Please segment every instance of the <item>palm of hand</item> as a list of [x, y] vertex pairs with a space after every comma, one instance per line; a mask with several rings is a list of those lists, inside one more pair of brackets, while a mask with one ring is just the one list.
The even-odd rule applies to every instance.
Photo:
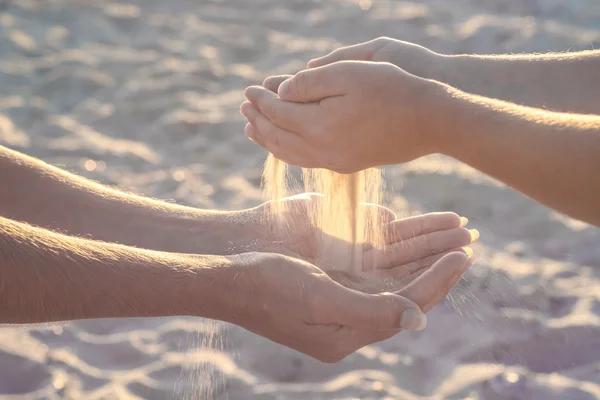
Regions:
[[[387, 239], [385, 247], [380, 250], [366, 248], [365, 252], [377, 252], [377, 265], [369, 265], [358, 277], [337, 268], [325, 266], [323, 270], [331, 277], [346, 286], [362, 290], [366, 292], [397, 291], [409, 284], [445, 255], [453, 251], [460, 251], [478, 237], [476, 232], [471, 232], [463, 227], [465, 221], [453, 213], [434, 213], [397, 220], [395, 214], [389, 209], [375, 205], [363, 205], [370, 207], [383, 214], [384, 230]], [[318, 228], [311, 225], [308, 211], [312, 205], [320, 199], [321, 195], [305, 193], [280, 200], [287, 202], [285, 220], [293, 222], [293, 226], [284, 230], [277, 229], [277, 221], [271, 213], [274, 203], [270, 202], [265, 203], [256, 210], [262, 214], [268, 231], [266, 239], [265, 251], [282, 254], [302, 259], [313, 264], [318, 263]], [[366, 259], [373, 259], [367, 255]]]
[[445, 256], [411, 284], [404, 285], [393, 293], [364, 294], [356, 290], [350, 290], [335, 282], [318, 268], [301, 260], [271, 253], [257, 253], [246, 256], [245, 269], [237, 270], [234, 284], [242, 284], [241, 289], [234, 292], [252, 294], [243, 305], [244, 312], [240, 313], [236, 319], [236, 323], [257, 334], [326, 362], [336, 362], [365, 345], [386, 339], [405, 329], [424, 329], [425, 319], [405, 318], [407, 308], [418, 311], [410, 317], [418, 317], [419, 313], [425, 313], [441, 301], [455, 285], [472, 262], [465, 256], [455, 252]]

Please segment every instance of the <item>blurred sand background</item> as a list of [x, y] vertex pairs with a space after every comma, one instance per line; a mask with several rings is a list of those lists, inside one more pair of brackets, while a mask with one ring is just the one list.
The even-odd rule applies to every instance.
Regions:
[[[295, 73], [310, 59], [340, 46], [386, 36], [412, 41], [444, 53], [544, 52], [589, 49], [600, 46], [600, 4], [599, 0], [457, 0], [391, 1], [227, 0], [133, 0], [121, 2], [66, 0], [0, 0], [0, 143], [104, 183], [149, 196], [204, 208], [233, 209], [255, 206], [261, 201], [259, 181], [266, 152], [245, 138], [239, 109], [245, 87], [271, 74]], [[380, 344], [367, 347], [336, 365], [323, 364], [234, 327], [220, 326], [223, 332], [211, 336], [215, 323], [193, 318], [78, 321], [66, 326], [0, 329], [0, 398], [31, 399], [486, 399], [600, 399], [600, 231], [556, 214], [479, 173], [445, 157], [433, 156], [387, 170], [388, 203], [400, 216], [449, 209], [469, 218], [471, 227], [481, 231], [481, 239], [475, 247], [479, 260], [448, 299], [429, 313], [430, 324], [424, 332], [405, 332]]]

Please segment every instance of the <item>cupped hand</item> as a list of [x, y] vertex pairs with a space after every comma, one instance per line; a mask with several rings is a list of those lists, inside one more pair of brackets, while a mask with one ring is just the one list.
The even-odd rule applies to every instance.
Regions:
[[[468, 221], [452, 212], [438, 212], [398, 219], [393, 211], [388, 208], [372, 204], [360, 204], [370, 209], [362, 215], [379, 213], [385, 245], [380, 249], [368, 248], [364, 249], [364, 260], [377, 262], [368, 262], [363, 265], [364, 273], [359, 277], [344, 273], [351, 266], [323, 266], [325, 272], [346, 285], [359, 288], [366, 291], [380, 291], [384, 287], [388, 289], [409, 283], [447, 254], [453, 252], [471, 253], [463, 248], [478, 239], [479, 233], [475, 230], [469, 230], [465, 227]], [[278, 217], [294, 222], [293, 229], [283, 230], [277, 229], [278, 220], [272, 213], [274, 201], [266, 202], [251, 211], [261, 217], [264, 228], [260, 234], [261, 239], [251, 248], [256, 251], [278, 253], [302, 259], [312, 264], [318, 264], [319, 243], [318, 245], [319, 232], [318, 227], [312, 226], [309, 217], [309, 210], [315, 208], [315, 203], [321, 201], [324, 195], [313, 193], [305, 193], [285, 198], [277, 201], [288, 203], [285, 207], [277, 207], [285, 210], [286, 214]], [[376, 278], [376, 281], [364, 281], [370, 278]]]
[[324, 168], [342, 173], [351, 173], [371, 167], [406, 162], [433, 152], [434, 148], [428, 139], [431, 104], [423, 99], [438, 83], [411, 75], [389, 63], [339, 61], [325, 66], [301, 71], [279, 85], [277, 94], [263, 87], [255, 86], [247, 88], [245, 93], [247, 100], [241, 107], [240, 111], [248, 120], [245, 130], [248, 137], [271, 152], [275, 157], [289, 164], [309, 168]]
[[337, 362], [366, 345], [390, 338], [401, 330], [422, 330], [426, 324], [425, 312], [442, 300], [459, 280], [471, 263], [468, 257], [461, 253], [448, 254], [412, 283], [396, 293], [367, 294], [347, 288], [337, 283], [321, 270], [313, 265], [303, 261], [285, 256], [267, 253], [245, 253], [237, 256], [236, 278], [233, 282], [238, 301], [230, 321], [252, 332], [325, 362]]
[[[431, 78], [438, 69], [441, 63], [447, 56], [432, 51], [420, 45], [386, 37], [381, 37], [376, 39], [355, 45], [338, 48], [324, 56], [310, 60], [307, 64], [308, 68], [315, 68], [341, 61], [348, 60], [382, 62], [387, 62], [395, 65], [412, 74], [425, 78]], [[277, 76], [271, 79], [277, 81]]]

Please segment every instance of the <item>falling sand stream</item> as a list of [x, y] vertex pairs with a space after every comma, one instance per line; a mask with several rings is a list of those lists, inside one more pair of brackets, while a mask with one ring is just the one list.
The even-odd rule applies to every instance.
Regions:
[[[350, 174], [340, 174], [324, 169], [303, 169], [301, 189], [305, 192], [317, 193], [323, 196], [308, 206], [308, 218], [317, 233], [317, 266], [331, 270], [337, 270], [350, 273], [359, 273], [368, 268], [369, 262], [363, 258], [365, 248], [382, 248], [383, 240], [381, 214], [374, 212], [375, 208], [364, 207], [364, 203], [381, 204], [384, 192], [383, 178], [381, 169], [373, 168]], [[277, 200], [289, 196], [296, 188], [292, 182], [289, 165], [269, 155], [265, 164], [263, 175], [263, 188], [266, 198], [275, 202], [269, 209], [271, 220], [275, 221], [276, 229], [280, 229], [285, 236], [285, 230], [294, 230], [294, 221], [289, 219], [292, 214], [287, 209], [291, 203]]]

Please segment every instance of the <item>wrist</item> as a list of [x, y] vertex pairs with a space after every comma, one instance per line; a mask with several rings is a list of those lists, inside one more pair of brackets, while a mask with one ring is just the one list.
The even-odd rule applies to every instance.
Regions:
[[469, 106], [468, 95], [465, 93], [448, 85], [433, 81], [431, 90], [427, 92], [427, 99], [422, 108], [430, 116], [426, 120], [426, 127], [425, 125], [427, 147], [430, 154], [441, 154], [456, 158], [462, 147], [463, 140], [462, 136], [469, 130], [469, 126], [462, 126], [464, 118], [469, 115], [464, 112]]
[[458, 55], [450, 55], [434, 53], [430, 57], [426, 67], [425, 74], [420, 76], [428, 79], [455, 86], [461, 70], [462, 59], [466, 56]]
[[445, 152], [446, 136], [448, 129], [448, 114], [446, 110], [449, 102], [447, 90], [447, 86], [436, 81], [427, 79], [420, 79], [420, 86], [417, 94], [412, 97], [414, 118], [418, 139], [418, 151], [415, 158], [432, 154]]
[[383, 56], [383, 61], [389, 61], [410, 74], [423, 78], [438, 80], [438, 75], [442, 70], [447, 57], [420, 45], [404, 42], [394, 41], [387, 52], [385, 48], [379, 50]]
[[231, 323], [240, 326], [245, 326], [250, 318], [257, 313], [256, 301], [258, 297], [260, 280], [257, 267], [266, 261], [270, 255], [267, 253], [249, 252], [222, 257], [225, 261], [224, 267], [212, 272], [208, 291], [215, 302], [207, 309], [212, 314], [203, 316]]
[[242, 304], [240, 300], [243, 296], [241, 288], [244, 279], [241, 278], [241, 273], [244, 269], [243, 264], [234, 256], [192, 255], [169, 255], [168, 264], [175, 264], [167, 267], [172, 278], [164, 280], [166, 297], [158, 301], [163, 301], [166, 306], [163, 314], [173, 316], [193, 316], [229, 322], [234, 322], [242, 311]]

